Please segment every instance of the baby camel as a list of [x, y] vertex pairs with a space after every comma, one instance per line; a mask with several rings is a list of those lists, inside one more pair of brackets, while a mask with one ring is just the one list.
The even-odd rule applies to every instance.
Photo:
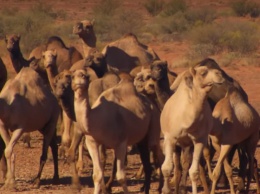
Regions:
[[[161, 127], [164, 137], [165, 160], [162, 166], [162, 170], [164, 177], [164, 182], [163, 193], [170, 193], [169, 180], [173, 166], [173, 153], [175, 153], [177, 145], [184, 147], [194, 144], [194, 149], [192, 162], [189, 173], [192, 184], [192, 190], [194, 194], [197, 193], [196, 181], [198, 177], [198, 173], [199, 163], [203, 148], [207, 143], [209, 133], [213, 125], [213, 120], [210, 107], [207, 101], [207, 95], [214, 84], [220, 84], [224, 82], [224, 79], [221, 71], [216, 69], [210, 69], [205, 67], [190, 68], [189, 74], [185, 75], [175, 93], [169, 98], [164, 107], [161, 114]], [[175, 193], [180, 192], [175, 190]]]
[[220, 125], [214, 125], [214, 127], [210, 134], [212, 140], [214, 144], [218, 146], [220, 151], [220, 155], [217, 162], [212, 174], [212, 181], [213, 181], [211, 193], [214, 194], [215, 192], [216, 184], [220, 174], [221, 167], [224, 161], [224, 166], [225, 172], [229, 181], [230, 189], [232, 194], [235, 194], [234, 185], [232, 179], [232, 169], [227, 159], [227, 155], [231, 149], [235, 144], [239, 144], [246, 153], [248, 158], [249, 166], [249, 171], [247, 174], [247, 181], [246, 193], [248, 193], [249, 188], [253, 173], [255, 173], [257, 186], [257, 192], [260, 192], [258, 179], [257, 170], [254, 165], [254, 156], [257, 144], [259, 139], [260, 119], [258, 114], [256, 110], [250, 105], [237, 88], [233, 87], [230, 87], [225, 98], [221, 99], [216, 105], [212, 114], [215, 119], [216, 123]]
[[[40, 167], [35, 182], [36, 186], [39, 186], [41, 173], [47, 158], [48, 146], [51, 146], [54, 163], [54, 179], [56, 182], [59, 178], [58, 171], [57, 145], [56, 142], [56, 127], [59, 111], [58, 105], [57, 101], [48, 88], [44, 85], [43, 81], [33, 69], [24, 67], [15, 77], [7, 82], [0, 94], [0, 104], [1, 108], [0, 115], [0, 134], [4, 141], [6, 146], [4, 153], [7, 161], [7, 173], [4, 187], [11, 188], [15, 187], [15, 174], [14, 169], [15, 165], [13, 149], [18, 140], [24, 132], [31, 132], [38, 129], [44, 135], [43, 142], [42, 155], [40, 159]], [[12, 132], [11, 138], [8, 129]]]
[[158, 150], [158, 155], [162, 156], [159, 143], [160, 136], [159, 113], [158, 109], [144, 96], [138, 93], [131, 82], [122, 80], [119, 84], [103, 92], [99, 97], [92, 107], [90, 107], [88, 96], [89, 79], [86, 71], [82, 70], [76, 70], [72, 76], [72, 87], [74, 91], [74, 103], [77, 128], [86, 134], [86, 143], [93, 162], [93, 176], [95, 188], [94, 193], [100, 193], [101, 189], [104, 189], [103, 171], [100, 162], [100, 156], [98, 150], [98, 145], [101, 144], [114, 150], [117, 161], [117, 172], [116, 177], [123, 187], [125, 193], [128, 193], [126, 182], [125, 169], [125, 160], [127, 145], [139, 144], [141, 159], [144, 165], [144, 169], [147, 183], [146, 181], [145, 193], [149, 193], [151, 170], [149, 158], [149, 148]]

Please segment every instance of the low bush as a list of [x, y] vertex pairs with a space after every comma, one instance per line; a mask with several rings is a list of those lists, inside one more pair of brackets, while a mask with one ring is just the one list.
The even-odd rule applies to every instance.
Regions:
[[163, 0], [147, 0], [144, 4], [144, 6], [150, 15], [151, 14], [152, 16], [156, 16], [157, 15], [163, 10], [165, 3]]
[[235, 13], [239, 16], [243, 16], [250, 15], [252, 17], [258, 17], [260, 14], [260, 4], [258, 3], [246, 0], [235, 0], [231, 5], [231, 6]]

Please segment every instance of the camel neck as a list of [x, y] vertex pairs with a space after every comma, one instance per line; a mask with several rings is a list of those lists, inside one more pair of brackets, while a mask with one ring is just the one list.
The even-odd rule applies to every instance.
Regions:
[[46, 69], [47, 75], [49, 82], [49, 83], [51, 87], [52, 91], [55, 91], [54, 79], [55, 77], [58, 73], [57, 67], [56, 64], [51, 64], [47, 66]]
[[25, 60], [20, 50], [21, 49], [17, 49], [15, 50], [14, 50], [10, 52], [8, 53], [10, 53], [10, 57], [12, 62], [12, 64], [17, 74], [18, 73], [19, 73], [22, 68], [24, 67], [28, 67], [29, 65], [29, 61]]
[[96, 36], [94, 35], [88, 35], [87, 37], [83, 36], [80, 36], [81, 40], [82, 38], [84, 57], [85, 57], [89, 56], [90, 50], [94, 48], [96, 48]]
[[160, 80], [156, 82], [155, 86], [155, 90], [159, 105], [160, 109], [161, 110], [162, 110], [166, 102], [169, 98], [171, 95], [170, 88], [169, 84], [168, 79], [163, 79], [165, 80]]
[[191, 99], [192, 103], [196, 108], [196, 109], [198, 112], [202, 111], [205, 106], [207, 97], [207, 93], [203, 90], [199, 88], [195, 87], [193, 87], [192, 90]]
[[65, 111], [67, 115], [71, 120], [76, 121], [76, 118], [74, 108], [74, 94], [72, 90], [70, 90], [72, 91], [68, 93], [72, 95], [70, 95], [65, 97], [66, 98], [62, 98], [59, 100], [63, 111]]

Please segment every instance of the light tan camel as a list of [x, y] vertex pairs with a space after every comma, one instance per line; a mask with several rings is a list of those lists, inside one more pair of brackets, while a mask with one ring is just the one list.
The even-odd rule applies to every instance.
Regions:
[[100, 162], [100, 158], [97, 145], [102, 144], [110, 148], [114, 149], [117, 160], [117, 178], [123, 187], [125, 193], [128, 193], [124, 168], [124, 164], [127, 145], [132, 145], [138, 143], [141, 150], [141, 158], [144, 163], [146, 178], [146, 184], [145, 193], [149, 193], [151, 171], [149, 161], [149, 152], [148, 148], [155, 148], [161, 155], [159, 142], [160, 134], [160, 129], [158, 117], [159, 111], [145, 96], [139, 95], [130, 81], [124, 81], [102, 93], [98, 99], [91, 108], [89, 103], [88, 96], [89, 79], [85, 70], [76, 70], [72, 76], [72, 87], [74, 91], [74, 102], [76, 119], [78, 127], [86, 136], [86, 143], [93, 162], [93, 179], [95, 187], [94, 193], [99, 193], [104, 188], [103, 171]]
[[232, 169], [226, 157], [233, 145], [240, 144], [241, 148], [244, 149], [247, 154], [249, 165], [249, 172], [247, 172], [247, 182], [246, 192], [250, 191], [249, 190], [250, 182], [254, 173], [255, 173], [257, 182], [257, 192], [260, 193], [260, 190], [257, 172], [257, 167], [254, 167], [254, 156], [256, 148], [259, 138], [260, 120], [259, 116], [257, 112], [243, 97], [238, 89], [234, 87], [230, 87], [225, 98], [221, 99], [216, 105], [212, 114], [216, 122], [218, 122], [214, 127], [210, 134], [212, 140], [214, 144], [218, 146], [217, 150], [220, 150], [220, 154], [216, 165], [213, 171], [212, 176], [212, 180], [213, 182], [212, 187], [211, 194], [215, 193], [216, 184], [219, 177], [222, 164], [224, 163], [224, 168], [229, 182], [231, 193], [235, 194], [234, 185], [232, 178]]
[[[35, 180], [36, 186], [39, 186], [41, 173], [47, 158], [48, 147], [51, 145], [54, 163], [54, 179], [56, 182], [59, 178], [58, 171], [57, 145], [56, 142], [56, 126], [59, 113], [59, 109], [57, 101], [48, 88], [44, 85], [42, 80], [36, 72], [30, 68], [23, 68], [15, 77], [7, 82], [0, 94], [1, 113], [0, 114], [0, 134], [4, 141], [6, 146], [4, 153], [7, 161], [7, 173], [4, 187], [14, 187], [15, 181], [15, 172], [14, 174], [15, 166], [13, 148], [18, 140], [24, 132], [31, 132], [38, 129], [44, 135], [43, 143], [43, 147], [39, 171]], [[12, 132], [11, 138], [8, 129]]]
[[81, 37], [82, 42], [84, 57], [88, 57], [94, 48], [95, 51], [96, 49], [96, 36], [94, 30], [94, 20], [91, 21], [87, 20], [82, 20], [84, 21], [77, 22], [73, 27], [73, 34], [75, 34], [79, 36], [80, 39]]
[[[164, 107], [161, 114], [161, 128], [164, 135], [164, 145], [165, 159], [162, 166], [162, 170], [164, 177], [164, 182], [163, 193], [170, 193], [169, 180], [173, 166], [173, 156], [175, 156], [176, 149], [176, 145], [183, 147], [193, 145], [194, 149], [192, 162], [189, 173], [192, 184], [192, 193], [197, 193], [196, 181], [198, 177], [199, 163], [203, 148], [207, 143], [208, 139], [208, 135], [213, 125], [213, 120], [210, 107], [207, 101], [207, 95], [214, 84], [220, 84], [224, 82], [224, 79], [220, 70], [214, 69], [210, 69], [205, 67], [190, 68], [190, 75], [188, 75], [181, 81], [179, 86], [175, 93], [169, 98]], [[176, 190], [177, 194], [180, 191]], [[208, 194], [208, 191], [204, 192]]]
[[142, 65], [143, 66], [149, 66], [153, 60], [158, 60], [159, 58], [152, 48], [139, 42], [136, 36], [135, 35], [130, 33], [119, 39], [105, 46], [102, 52], [105, 56], [108, 67], [108, 69], [111, 69], [115, 71], [121, 71], [129, 73], [134, 67]]

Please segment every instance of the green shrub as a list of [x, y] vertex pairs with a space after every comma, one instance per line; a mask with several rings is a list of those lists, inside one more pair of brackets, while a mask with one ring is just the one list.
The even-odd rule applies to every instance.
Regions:
[[187, 8], [187, 6], [184, 0], [171, 0], [167, 3], [166, 3], [165, 7], [162, 12], [162, 16], [166, 16], [165, 17], [174, 15], [175, 14], [178, 12], [184, 12]]
[[163, 10], [165, 3], [163, 0], [147, 0], [144, 4], [144, 6], [148, 12], [149, 13], [153, 16], [156, 16], [157, 15]]
[[258, 17], [260, 14], [260, 4], [255, 2], [244, 0], [235, 0], [231, 5], [231, 6], [235, 13], [239, 16], [245, 16], [249, 14], [252, 17]]
[[216, 19], [217, 15], [216, 10], [209, 7], [202, 7], [204, 8], [193, 9], [189, 9], [183, 14], [185, 14], [185, 18], [189, 21], [190, 24], [195, 25], [199, 23], [206, 24], [204, 23], [208, 24], [212, 22]]
[[259, 31], [259, 27], [255, 23], [242, 21], [236, 21], [228, 20], [222, 23], [216, 23], [202, 26], [192, 29], [189, 35], [194, 44], [208, 44], [214, 47], [214, 50], [217, 52], [225, 50], [243, 53], [248, 53], [256, 50], [258, 46], [259, 42], [259, 36], [258, 38]]
[[102, 41], [111, 41], [119, 38], [125, 34], [130, 33], [138, 34], [141, 29], [143, 25], [143, 22], [142, 17], [139, 13], [134, 10], [131, 9], [131, 10], [123, 8], [119, 2], [114, 0], [103, 0], [104, 2], [108, 2], [115, 3], [115, 6], [113, 6], [113, 10], [105, 11], [102, 12], [101, 10], [105, 10], [107, 9], [102, 7], [107, 3], [103, 4], [99, 4], [94, 10], [97, 10], [94, 12], [95, 24], [95, 31], [99, 40]]

